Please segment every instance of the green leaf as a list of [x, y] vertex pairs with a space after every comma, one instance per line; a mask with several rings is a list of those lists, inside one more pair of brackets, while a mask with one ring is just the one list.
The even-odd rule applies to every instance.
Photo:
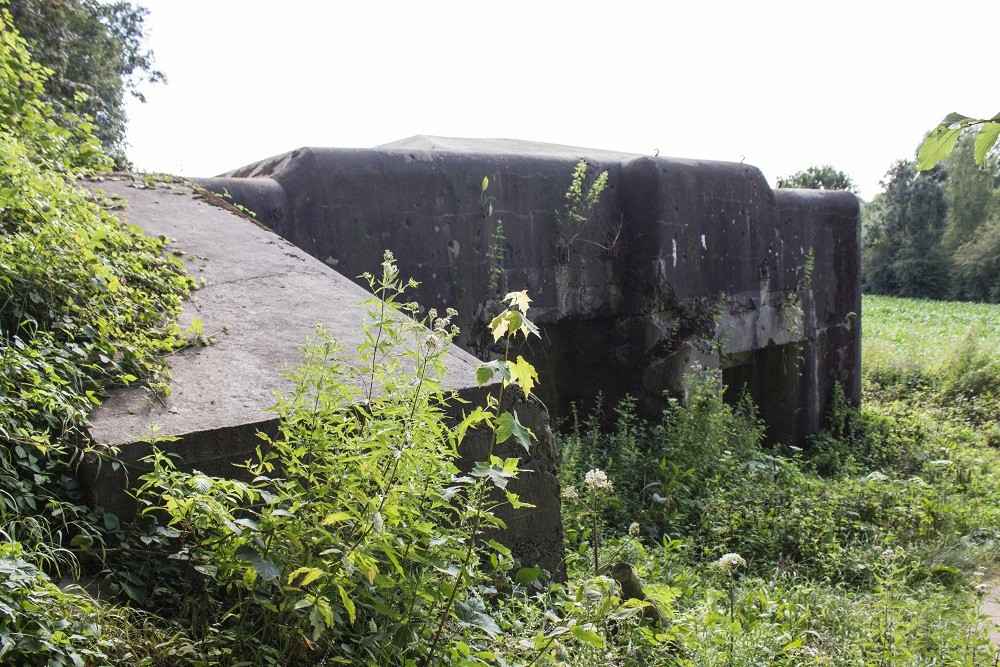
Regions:
[[951, 112], [941, 121], [940, 125], [945, 126], [950, 126], [957, 123], [967, 125], [969, 120], [974, 123], [975, 119], [956, 112]]
[[536, 567], [521, 567], [515, 574], [514, 581], [521, 585], [527, 585], [537, 580], [541, 573], [541, 569]]
[[525, 316], [530, 306], [531, 299], [528, 295], [526, 289], [518, 292], [509, 292], [504, 298], [505, 301], [509, 303], [511, 307], [515, 308], [520, 311]]
[[923, 171], [931, 169], [939, 162], [951, 153], [962, 131], [962, 127], [951, 129], [947, 125], [941, 124], [928, 135], [919, 149], [917, 171]]
[[986, 156], [996, 143], [1000, 134], [1000, 122], [995, 121], [991, 121], [984, 124], [976, 136], [974, 146], [975, 162], [981, 166], [985, 165]]
[[531, 430], [524, 426], [520, 423], [515, 412], [505, 412], [497, 417], [497, 424], [496, 439], [498, 444], [504, 442], [511, 437], [514, 437], [523, 448], [527, 451], [535, 437]]
[[459, 626], [473, 626], [479, 628], [488, 634], [491, 638], [495, 638], [501, 634], [501, 629], [493, 618], [487, 614], [484, 604], [478, 600], [472, 600], [468, 603], [460, 601], [455, 601], [455, 612], [460, 621]]
[[489, 185], [489, 180], [487, 176], [484, 176], [482, 182], [482, 192], [484, 192], [488, 189]]
[[296, 586], [303, 588], [320, 578], [324, 573], [321, 569], [303, 566], [290, 573], [287, 579], [288, 585], [292, 585], [295, 580], [299, 575], [303, 575]]
[[493, 361], [480, 363], [476, 370], [477, 381], [479, 386], [483, 386], [492, 380], [495, 375], [498, 373], [505, 382], [509, 381], [511, 377], [511, 373], [505, 361], [501, 360], [495, 360]]
[[596, 648], [603, 649], [605, 644], [603, 638], [595, 632], [579, 625], [574, 625], [569, 629], [572, 635], [579, 640]]
[[519, 355], [514, 363], [508, 365], [511, 381], [518, 385], [524, 393], [525, 399], [529, 396], [533, 388], [538, 381], [538, 375], [536, 370], [533, 365], [526, 361], [523, 357]]
[[271, 561], [263, 557], [252, 547], [248, 545], [241, 545], [236, 551], [234, 555], [238, 558], [250, 562], [260, 578], [264, 581], [270, 581], [278, 577], [280, 574], [279, 568]]
[[353, 625], [356, 619], [356, 610], [354, 602], [351, 599], [342, 585], [337, 584], [337, 587], [341, 600], [348, 615], [349, 623]]
[[495, 487], [505, 489], [510, 479], [517, 476], [508, 472], [499, 464], [487, 465], [483, 462], [477, 462], [471, 473], [472, 476], [479, 478], [489, 478]]
[[330, 514], [323, 520], [322, 525], [327, 526], [348, 521], [352, 518], [349, 513], [342, 511], [338, 511]]

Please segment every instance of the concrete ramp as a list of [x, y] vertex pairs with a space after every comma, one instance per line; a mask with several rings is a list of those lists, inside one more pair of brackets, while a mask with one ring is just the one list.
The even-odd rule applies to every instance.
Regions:
[[[150, 432], [179, 439], [162, 447], [180, 453], [183, 467], [211, 474], [238, 476], [239, 470], [231, 465], [249, 460], [260, 441], [257, 432], [275, 433], [278, 422], [267, 410], [275, 403], [275, 394], [290, 387], [283, 374], [302, 360], [302, 344], [319, 322], [348, 350], [357, 349], [365, 313], [362, 304], [371, 294], [233, 208], [224, 208], [218, 198], [201, 196], [186, 184], [163, 184], [150, 188], [135, 188], [125, 181], [111, 181], [91, 186], [123, 199], [128, 204], [121, 216], [151, 235], [172, 238], [171, 247], [183, 256], [188, 272], [204, 285], [185, 300], [179, 323], [186, 330], [197, 319], [214, 344], [187, 348], [169, 357], [170, 394], [158, 398], [139, 386], [115, 391], [91, 416], [91, 435], [95, 442], [118, 447], [123, 468], [117, 471], [89, 460], [82, 476], [90, 501], [128, 517], [134, 512], [134, 504], [124, 491], [144, 471], [140, 459], [148, 453]], [[562, 569], [562, 534], [553, 444], [545, 408], [536, 401], [517, 406], [518, 415], [540, 438], [522, 467], [532, 471], [519, 480], [522, 499], [537, 506], [503, 516], [509, 528], [502, 538], [525, 563], [538, 563], [555, 573]], [[446, 352], [444, 384], [475, 404], [485, 396], [475, 381], [476, 359], [454, 345]], [[464, 445], [470, 461], [487, 446], [473, 433]], [[512, 448], [497, 455], [516, 456], [524, 450]]]

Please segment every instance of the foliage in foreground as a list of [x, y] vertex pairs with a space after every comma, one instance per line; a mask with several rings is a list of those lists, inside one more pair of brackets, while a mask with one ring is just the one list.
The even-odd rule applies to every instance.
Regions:
[[33, 60], [51, 71], [42, 98], [51, 105], [56, 116], [88, 116], [95, 124], [94, 134], [100, 141], [105, 153], [113, 158], [117, 169], [125, 168], [128, 163], [125, 153], [126, 114], [125, 110], [126, 94], [144, 101], [138, 86], [143, 82], [163, 82], [164, 75], [154, 69], [152, 53], [143, 48], [144, 35], [143, 24], [148, 11], [125, 0], [106, 1], [90, 0], [8, 0], [13, 24], [26, 41]]
[[71, 182], [74, 177], [103, 170], [107, 165], [89, 124], [68, 113], [54, 123], [52, 106], [43, 100], [45, 72], [28, 58], [24, 43], [12, 29], [5, 9], [0, 9], [0, 532], [3, 538], [0, 614], [0, 656], [5, 664], [98, 664], [130, 652], [128, 645], [120, 651], [121, 626], [108, 634], [95, 616], [99, 605], [86, 597], [56, 589], [49, 578], [78, 571], [77, 555], [101, 544], [118, 523], [116, 518], [82, 506], [74, 466], [86, 445], [84, 427], [88, 413], [108, 388], [135, 382], [156, 383], [162, 353], [181, 343], [173, 317], [191, 283], [176, 261], [163, 255], [165, 239], [151, 239], [122, 224]]

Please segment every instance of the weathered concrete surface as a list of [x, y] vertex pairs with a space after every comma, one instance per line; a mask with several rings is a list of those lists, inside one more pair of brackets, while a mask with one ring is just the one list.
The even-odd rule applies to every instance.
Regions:
[[[346, 276], [356, 276], [376, 263], [386, 247], [396, 252], [402, 273], [422, 282], [415, 298], [425, 306], [458, 308], [464, 336], [459, 343], [479, 354], [489, 347], [485, 324], [496, 310], [496, 299], [506, 291], [526, 289], [534, 300], [532, 317], [543, 329], [543, 340], [522, 351], [541, 371], [540, 395], [555, 413], [566, 414], [570, 402], [588, 403], [599, 393], [610, 399], [634, 393], [649, 412], [657, 412], [664, 392], [679, 390], [684, 372], [694, 363], [721, 367], [728, 386], [747, 387], [759, 404], [771, 438], [799, 442], [819, 429], [838, 385], [853, 404], [860, 400], [860, 295], [859, 206], [854, 195], [838, 192], [771, 190], [758, 169], [749, 165], [653, 157], [517, 141], [417, 137], [372, 149], [299, 149], [199, 183], [214, 191], [227, 191], [275, 231]], [[592, 174], [608, 171], [608, 188], [586, 224], [574, 225], [562, 212], [574, 165], [585, 158]]]
[[[82, 472], [90, 500], [126, 517], [134, 512], [134, 504], [122, 491], [145, 470], [140, 460], [151, 450], [145, 440], [155, 424], [157, 435], [179, 438], [160, 447], [181, 454], [181, 467], [218, 475], [239, 476], [240, 470], [231, 466], [251, 459], [260, 442], [256, 432], [276, 432], [276, 418], [266, 410], [275, 404], [275, 393], [291, 387], [283, 374], [302, 360], [302, 345], [317, 323], [325, 326], [350, 352], [361, 342], [362, 304], [371, 294], [268, 230], [232, 212], [206, 202], [183, 183], [150, 189], [135, 189], [122, 182], [104, 182], [98, 187], [127, 201], [124, 217], [148, 233], [173, 239], [172, 248], [182, 252], [189, 272], [204, 283], [184, 304], [179, 324], [186, 329], [196, 317], [215, 344], [188, 348], [170, 357], [170, 393], [159, 399], [138, 387], [115, 391], [91, 416], [91, 435], [96, 442], [118, 447], [124, 468], [117, 471], [92, 459]], [[562, 532], [553, 443], [544, 406], [522, 401], [515, 406], [519, 416], [540, 438], [529, 456], [519, 449], [506, 456], [524, 456], [524, 467], [531, 470], [511, 487], [537, 508], [500, 513], [510, 528], [500, 538], [526, 563], [537, 563], [557, 574], [563, 570]], [[476, 358], [452, 345], [444, 358], [447, 371], [442, 383], [472, 402], [484, 399], [475, 379]], [[462, 454], [481, 450], [485, 432], [472, 432], [462, 447]], [[366, 268], [379, 271], [381, 260]]]

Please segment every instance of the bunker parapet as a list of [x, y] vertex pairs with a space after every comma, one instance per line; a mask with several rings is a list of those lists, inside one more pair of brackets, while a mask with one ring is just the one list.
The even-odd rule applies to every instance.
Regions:
[[[540, 370], [539, 393], [554, 414], [566, 414], [573, 402], [586, 406], [600, 393], [607, 401], [634, 394], [649, 414], [661, 409], [665, 392], [681, 392], [683, 375], [695, 364], [720, 368], [730, 395], [746, 388], [756, 401], [772, 439], [798, 443], [818, 431], [839, 387], [851, 405], [860, 402], [860, 224], [858, 199], [846, 192], [771, 189], [758, 169], [750, 165], [645, 156], [520, 141], [455, 139], [420, 136], [371, 149], [303, 148], [197, 183], [255, 212], [261, 223], [350, 279], [378, 265], [385, 248], [395, 252], [402, 273], [421, 282], [413, 297], [425, 307], [458, 309], [462, 346], [481, 355], [490, 347], [486, 326], [505, 292], [526, 289], [533, 299], [533, 318], [542, 330], [542, 339], [519, 351]], [[579, 160], [587, 160], [589, 179], [606, 170], [607, 189], [583, 223], [566, 214], [566, 193]]]

